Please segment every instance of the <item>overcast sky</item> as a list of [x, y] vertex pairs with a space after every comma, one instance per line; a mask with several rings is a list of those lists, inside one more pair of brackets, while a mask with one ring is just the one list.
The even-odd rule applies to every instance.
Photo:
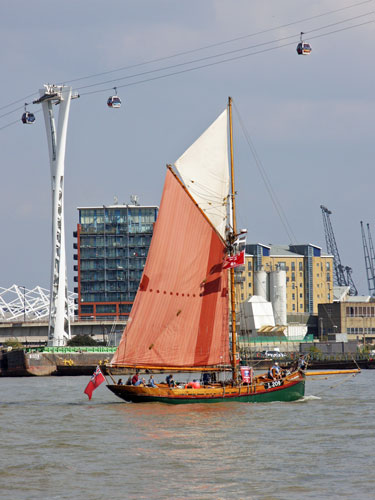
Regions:
[[[4, 0], [1, 7], [1, 84], [0, 115], [16, 111], [0, 118], [0, 145], [1, 163], [0, 202], [1, 223], [0, 250], [0, 286], [50, 287], [51, 235], [51, 187], [48, 151], [43, 117], [39, 106], [30, 106], [38, 121], [30, 127], [20, 122], [26, 95], [37, 94], [44, 83], [62, 83], [86, 76], [91, 78], [72, 82], [73, 89], [80, 89], [81, 98], [71, 102], [65, 168], [65, 209], [69, 290], [73, 289], [73, 233], [78, 221], [78, 206], [111, 204], [116, 196], [120, 202], [130, 202], [130, 194], [138, 194], [141, 204], [159, 204], [167, 162], [172, 164], [222, 111], [231, 95], [291, 230], [287, 231], [275, 207], [234, 112], [238, 226], [248, 228], [248, 241], [277, 244], [314, 243], [326, 249], [320, 204], [324, 204], [333, 212], [331, 218], [342, 263], [353, 267], [353, 278], [360, 293], [368, 293], [359, 220], [370, 223], [375, 238], [373, 202], [374, 196], [374, 69], [372, 51], [374, 44], [374, 22], [351, 29], [343, 29], [375, 19], [374, 14], [358, 17], [375, 10], [375, 3], [350, 0], [247, 0], [131, 1], [67, 0], [58, 3], [39, 0]], [[184, 55], [96, 77], [90, 76], [247, 36], [253, 36]], [[295, 50], [301, 30], [314, 48], [310, 56], [298, 56]], [[123, 102], [121, 109], [111, 110], [105, 104], [115, 85]], [[159, 79], [155, 77], [201, 65], [208, 67]], [[167, 70], [126, 79], [124, 77], [166, 67], [175, 66]], [[114, 82], [84, 89], [80, 87], [109, 80]], [[261, 50], [259, 54], [238, 59], [234, 57]], [[206, 66], [220, 59], [233, 59], [226, 63]], [[239, 52], [232, 51], [264, 43], [259, 47]], [[356, 4], [356, 6], [326, 15], [322, 14]], [[217, 59], [201, 59], [231, 51]], [[188, 66], [175, 65], [199, 60]]]

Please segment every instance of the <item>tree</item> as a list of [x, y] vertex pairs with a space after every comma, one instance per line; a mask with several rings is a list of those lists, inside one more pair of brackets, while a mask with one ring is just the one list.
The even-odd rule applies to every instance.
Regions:
[[4, 347], [9, 347], [14, 350], [18, 350], [23, 348], [23, 346], [21, 342], [16, 338], [12, 339], [7, 339], [3, 344]]
[[80, 334], [71, 338], [67, 343], [68, 346], [97, 346], [98, 344], [90, 335], [86, 334]]

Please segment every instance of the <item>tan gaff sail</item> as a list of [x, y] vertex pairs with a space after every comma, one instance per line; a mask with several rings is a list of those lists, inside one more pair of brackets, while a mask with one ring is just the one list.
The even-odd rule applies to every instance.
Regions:
[[225, 243], [174, 174], [168, 168], [160, 208], [140, 286], [136, 296], [126, 329], [110, 365], [117, 366], [172, 367], [180, 368], [197, 367], [207, 367], [229, 363], [228, 341], [229, 337], [228, 312], [227, 272], [221, 268], [225, 254]]
[[225, 229], [227, 221], [227, 212], [229, 189], [228, 139], [228, 113], [226, 109], [212, 124], [185, 152], [174, 164], [177, 169], [186, 187], [198, 205], [204, 212], [222, 237], [225, 240]]

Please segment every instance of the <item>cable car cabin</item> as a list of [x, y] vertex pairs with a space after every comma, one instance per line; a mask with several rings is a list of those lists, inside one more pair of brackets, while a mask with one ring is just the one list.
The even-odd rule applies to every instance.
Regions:
[[113, 108], [120, 108], [121, 106], [121, 98], [116, 95], [117, 96], [112, 96], [108, 98], [107, 103], [108, 107]]
[[297, 53], [300, 55], [308, 55], [311, 53], [312, 49], [309, 43], [304, 42], [300, 42], [297, 46]]
[[24, 112], [21, 119], [24, 124], [33, 124], [35, 121], [35, 117], [33, 113], [29, 112]]

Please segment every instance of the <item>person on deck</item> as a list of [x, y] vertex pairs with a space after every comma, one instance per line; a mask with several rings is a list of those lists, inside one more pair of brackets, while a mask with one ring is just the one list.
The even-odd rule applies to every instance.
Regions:
[[281, 370], [279, 365], [278, 362], [275, 362], [275, 363], [271, 369], [272, 375], [273, 373], [273, 378], [274, 380], [278, 380], [281, 379]]
[[148, 381], [148, 386], [154, 388], [158, 387], [157, 386], [155, 383], [153, 376], [154, 375], [151, 375]]
[[131, 380], [131, 384], [134, 385], [136, 385], [137, 381], [138, 383], [139, 377], [138, 372], [136, 372], [135, 376], [134, 374]]
[[171, 374], [166, 377], [166, 383], [167, 383], [169, 387], [174, 387], [175, 385], [175, 381], [173, 379], [173, 375]]
[[304, 356], [305, 355], [301, 355], [298, 362], [298, 369], [301, 371], [305, 371], [306, 367], [306, 362]]
[[143, 377], [142, 379], [138, 378], [138, 379], [134, 385], [137, 386], [142, 385], [146, 385], [146, 381]]
[[123, 385], [122, 379], [121, 378], [119, 379], [117, 384], [119, 385]]

